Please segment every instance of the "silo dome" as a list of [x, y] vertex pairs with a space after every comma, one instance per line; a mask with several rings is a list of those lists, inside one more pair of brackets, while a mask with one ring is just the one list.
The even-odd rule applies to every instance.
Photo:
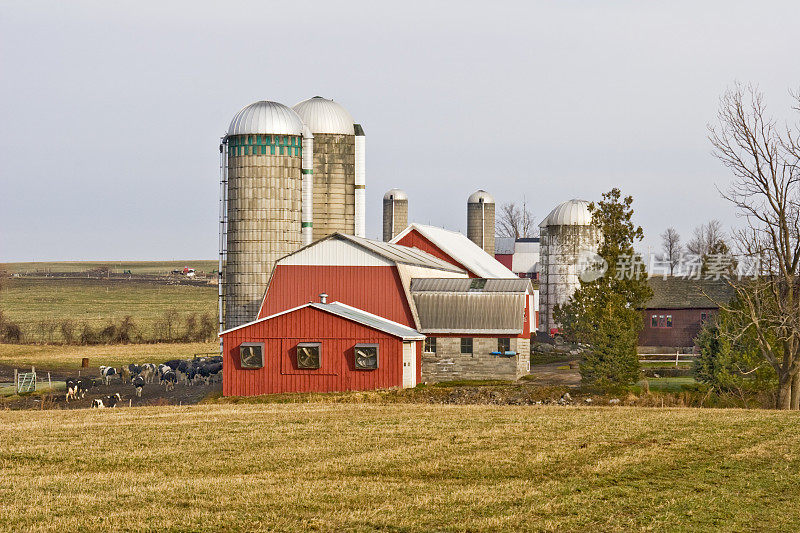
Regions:
[[304, 123], [296, 112], [284, 105], [273, 101], [260, 101], [249, 105], [238, 112], [231, 121], [227, 135], [268, 134], [291, 135], [303, 136]]
[[340, 134], [353, 135], [355, 134], [353, 118], [346, 109], [336, 102], [319, 96], [314, 97], [303, 101], [295, 105], [293, 109], [309, 127], [314, 134]]
[[402, 189], [393, 188], [386, 192], [383, 198], [385, 200], [409, 200], [407, 195]]
[[584, 226], [592, 224], [592, 216], [588, 208], [589, 201], [578, 199], [572, 199], [561, 204], [555, 207], [545, 219], [540, 223], [539, 227], [556, 226], [566, 225], [567, 226], [575, 225]]
[[481, 189], [478, 190], [468, 197], [468, 203], [495, 203], [494, 198], [487, 192]]

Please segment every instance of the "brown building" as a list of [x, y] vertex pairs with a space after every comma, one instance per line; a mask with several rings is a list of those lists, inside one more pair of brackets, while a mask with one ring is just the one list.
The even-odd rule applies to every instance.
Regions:
[[688, 348], [695, 346], [695, 339], [705, 321], [717, 313], [721, 304], [726, 304], [733, 298], [734, 292], [727, 280], [704, 280], [667, 277], [649, 278], [648, 283], [653, 291], [653, 296], [642, 311], [644, 326], [639, 336], [639, 345], [650, 347]]

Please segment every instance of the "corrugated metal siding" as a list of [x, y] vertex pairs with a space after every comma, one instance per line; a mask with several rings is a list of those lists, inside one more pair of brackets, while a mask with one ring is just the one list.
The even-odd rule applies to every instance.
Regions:
[[337, 301], [416, 329], [416, 327], [397, 269], [389, 266], [369, 267], [345, 266], [312, 266], [284, 265], [279, 262], [274, 271], [258, 318], [263, 318], [309, 302], [318, 302], [320, 293], [327, 292], [329, 302]]
[[[286, 392], [327, 392], [349, 390], [370, 390], [402, 386], [402, 340], [311, 307], [307, 307], [223, 335], [223, 394], [228, 397]], [[312, 370], [298, 369], [296, 362], [296, 345], [300, 342], [322, 342], [321, 368]], [[259, 369], [242, 369], [239, 364], [238, 348], [242, 342], [265, 342], [264, 368]], [[379, 345], [379, 368], [371, 371], [355, 370], [353, 349], [356, 343], [374, 343]], [[421, 358], [418, 354], [417, 366], [419, 375]]]
[[489, 334], [493, 333], [518, 335], [524, 332], [523, 316], [525, 305], [525, 294], [485, 293], [468, 293], [414, 292], [412, 294], [420, 321], [420, 332], [425, 333], [478, 333]]
[[428, 239], [420, 234], [417, 230], [412, 230], [397, 241], [397, 244], [422, 250], [436, 257], [468, 272], [468, 275], [473, 278], [478, 276], [463, 265], [451, 257]]

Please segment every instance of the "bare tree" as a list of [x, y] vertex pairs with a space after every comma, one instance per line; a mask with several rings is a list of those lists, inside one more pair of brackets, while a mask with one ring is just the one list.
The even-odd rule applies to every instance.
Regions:
[[521, 206], [514, 202], [502, 204], [496, 222], [496, 232], [498, 237], [512, 237], [517, 238], [534, 236], [536, 229], [532, 214], [527, 208], [524, 202]]
[[[717, 124], [709, 127], [715, 155], [733, 173], [735, 180], [722, 196], [735, 205], [739, 213], [746, 221], [746, 228], [736, 234], [736, 243], [743, 257], [760, 264], [759, 275], [734, 284], [740, 305], [723, 307], [737, 320], [739, 332], [750, 331], [755, 333], [761, 355], [777, 372], [779, 387], [776, 407], [780, 409], [800, 409], [800, 124], [779, 128], [773, 119], [767, 116], [763, 96], [757, 89], [738, 85], [721, 98]], [[800, 93], [791, 93], [796, 103], [794, 109], [800, 113]]]
[[670, 227], [661, 234], [662, 242], [662, 249], [664, 261], [669, 262], [670, 271], [670, 275], [673, 275], [675, 267], [679, 264], [683, 251], [683, 246], [680, 240], [680, 236], [674, 228]]
[[714, 219], [694, 229], [692, 239], [688, 242], [686, 247], [689, 253], [693, 254], [699, 257], [707, 256], [716, 245], [725, 241], [726, 236], [722, 228], [722, 223], [718, 220]]

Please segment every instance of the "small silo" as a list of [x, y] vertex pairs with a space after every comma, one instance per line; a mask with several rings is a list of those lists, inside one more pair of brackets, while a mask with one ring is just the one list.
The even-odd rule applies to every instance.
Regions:
[[293, 108], [314, 136], [313, 157], [313, 187], [313, 241], [338, 232], [365, 237], [365, 211], [364, 207], [365, 177], [365, 135], [362, 127], [354, 122], [350, 114], [335, 101], [316, 96], [296, 104]]
[[580, 271], [579, 264], [582, 254], [597, 252], [600, 240], [600, 232], [592, 223], [592, 216], [588, 209], [589, 202], [585, 200], [572, 199], [557, 206], [540, 224], [540, 262], [539, 269], [540, 283], [539, 306], [539, 331], [549, 334], [553, 329], [558, 327], [553, 316], [553, 309], [557, 305], [566, 303], [570, 297], [580, 285]]
[[495, 254], [495, 202], [492, 196], [484, 190], [478, 190], [469, 196], [467, 204], [467, 237], [493, 257]]
[[399, 189], [393, 188], [386, 193], [383, 198], [383, 241], [388, 242], [408, 226], [408, 198], [405, 192]]
[[[238, 326], [255, 319], [275, 262], [280, 258], [295, 251], [301, 246], [302, 176], [301, 172], [304, 125], [299, 116], [287, 106], [271, 101], [259, 101], [244, 108], [235, 115], [220, 148], [222, 161], [220, 262], [221, 277], [220, 320], [225, 329]], [[306, 128], [306, 137], [311, 138]]]

